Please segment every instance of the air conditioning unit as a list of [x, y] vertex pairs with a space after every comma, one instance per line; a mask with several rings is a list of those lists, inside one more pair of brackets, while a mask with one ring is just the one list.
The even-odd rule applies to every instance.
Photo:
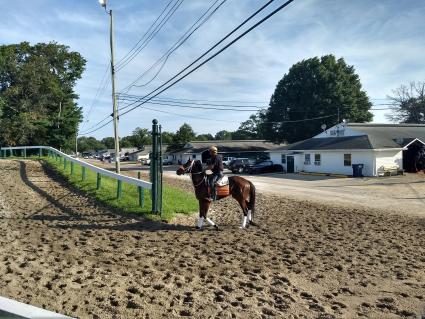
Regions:
[[315, 161], [314, 164], [317, 165], [321, 165], [321, 162], [319, 161]]

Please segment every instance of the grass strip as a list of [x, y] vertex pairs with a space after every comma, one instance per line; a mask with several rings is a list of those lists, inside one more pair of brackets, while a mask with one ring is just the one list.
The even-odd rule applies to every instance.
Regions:
[[[97, 182], [97, 174], [87, 168], [85, 172], [85, 180], [83, 180], [83, 173], [82, 166], [74, 163], [74, 174], [71, 176], [71, 163], [68, 162], [65, 170], [63, 162], [51, 157], [43, 157], [43, 161], [77, 188], [94, 197], [102, 203], [126, 213], [135, 213], [143, 215], [150, 219], [157, 219], [156, 215], [151, 214], [151, 204], [152, 206], [150, 191], [144, 188], [144, 199], [145, 197], [144, 207], [140, 207], [137, 186], [122, 182], [122, 196], [118, 201], [117, 196], [117, 180], [102, 175], [100, 190], [96, 188]], [[176, 213], [185, 214], [189, 214], [198, 211], [198, 203], [194, 195], [170, 186], [164, 185], [163, 190], [163, 211], [161, 219], [169, 221], [174, 217]]]

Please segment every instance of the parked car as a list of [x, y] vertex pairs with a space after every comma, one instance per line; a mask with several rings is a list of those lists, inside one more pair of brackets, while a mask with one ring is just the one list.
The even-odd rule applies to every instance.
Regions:
[[231, 161], [237, 159], [234, 157], [223, 157], [223, 164], [225, 168], [228, 168]]
[[172, 160], [168, 159], [163, 159], [163, 165], [172, 165], [173, 164]]
[[245, 166], [245, 171], [249, 173], [250, 174], [274, 172], [275, 168], [275, 166], [272, 161], [268, 160], [263, 160], [265, 161], [260, 161], [255, 163], [249, 164]]
[[253, 162], [253, 161], [247, 158], [238, 158], [233, 160], [229, 163], [228, 167], [232, 172], [233, 173], [242, 173], [246, 171], [245, 169], [246, 165], [254, 163]]
[[141, 159], [140, 161], [142, 165], [150, 165], [150, 161], [152, 161], [148, 158], [143, 158], [145, 159]]

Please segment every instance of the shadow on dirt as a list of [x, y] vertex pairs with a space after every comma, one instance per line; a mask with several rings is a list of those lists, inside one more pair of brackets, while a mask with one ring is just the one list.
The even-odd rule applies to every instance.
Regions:
[[[148, 220], [139, 214], [131, 213], [124, 214], [119, 210], [86, 196], [85, 192], [80, 190], [68, 182], [60, 175], [48, 166], [46, 163], [42, 162], [42, 168], [52, 181], [57, 183], [69, 192], [66, 194], [56, 198], [43, 189], [38, 186], [28, 178], [27, 165], [24, 161], [20, 160], [19, 163], [20, 176], [22, 180], [26, 185], [48, 201], [50, 203], [27, 217], [29, 219], [48, 222], [53, 222], [52, 226], [64, 229], [94, 230], [99, 229], [107, 229], [121, 231], [127, 231], [131, 230], [136, 231], [188, 231], [194, 228], [175, 224], [168, 224], [165, 222]], [[95, 210], [108, 210], [103, 214], [90, 214], [86, 215], [74, 210], [62, 201], [71, 196], [81, 196], [86, 197]], [[65, 215], [49, 215], [41, 213], [50, 206], [54, 206]], [[112, 217], [109, 219], [102, 219], [98, 217], [108, 217]]]

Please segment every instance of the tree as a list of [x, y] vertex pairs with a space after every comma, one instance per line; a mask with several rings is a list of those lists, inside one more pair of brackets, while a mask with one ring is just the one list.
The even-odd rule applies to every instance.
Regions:
[[227, 130], [222, 130], [218, 132], [215, 135], [214, 139], [217, 140], [231, 140], [232, 138], [232, 132], [226, 131]]
[[394, 122], [404, 123], [408, 123], [425, 124], [425, 82], [411, 82], [409, 86], [402, 85], [397, 89], [393, 92], [394, 96], [389, 98], [392, 100], [392, 114], [386, 116], [388, 119]]
[[134, 146], [140, 149], [143, 149], [145, 145], [149, 145], [152, 144], [152, 138], [150, 133], [148, 129], [142, 128], [137, 127], [132, 133], [130, 137], [133, 146]]
[[177, 130], [177, 131], [173, 137], [172, 144], [175, 145], [180, 145], [185, 144], [190, 141], [195, 139], [196, 135], [192, 128], [189, 124], [185, 123]]
[[338, 120], [338, 113], [340, 120], [345, 119], [355, 122], [367, 122], [372, 120], [373, 114], [369, 111], [372, 105], [366, 93], [362, 88], [359, 77], [355, 72], [354, 67], [347, 65], [343, 58], [337, 59], [332, 55], [327, 55], [320, 58], [316, 57], [299, 62], [292, 66], [279, 82], [271, 98], [270, 105], [267, 111], [262, 131], [266, 139], [275, 142], [293, 142], [309, 138], [321, 132], [321, 125], [325, 124], [329, 127], [335, 125]]
[[211, 136], [213, 135], [209, 133], [207, 134], [201, 134], [196, 136], [196, 140], [199, 141], [205, 141], [214, 140], [214, 136]]
[[107, 149], [115, 149], [115, 141], [114, 137], [106, 137], [101, 140], [101, 143], [105, 145]]
[[86, 62], [79, 53], [69, 51], [69, 47], [55, 43], [42, 43], [32, 46], [25, 41], [19, 44], [0, 46], [0, 142], [4, 145], [47, 145], [59, 148], [70, 148], [75, 142], [78, 125], [82, 118], [81, 108], [74, 102], [78, 97], [74, 91], [76, 81], [81, 78]]
[[84, 136], [78, 138], [78, 150], [79, 152], [96, 151], [102, 150], [106, 148], [107, 147], [95, 138], [93, 137], [84, 137]]
[[168, 144], [168, 145], [172, 144], [173, 139], [174, 135], [175, 134], [171, 132], [167, 132], [166, 131], [162, 132], [162, 143], [164, 144]]
[[264, 110], [260, 110], [255, 114], [251, 115], [247, 121], [242, 122], [238, 129], [232, 133], [232, 139], [237, 140], [259, 139], [263, 139], [263, 134], [264, 126], [263, 122], [265, 117], [266, 111]]

